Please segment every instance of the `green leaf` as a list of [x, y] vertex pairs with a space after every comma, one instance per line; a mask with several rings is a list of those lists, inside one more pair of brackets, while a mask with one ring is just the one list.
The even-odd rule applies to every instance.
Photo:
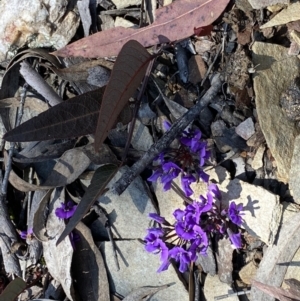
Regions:
[[90, 207], [95, 201], [104, 191], [106, 186], [116, 173], [118, 169], [118, 166], [112, 164], [108, 164], [100, 167], [96, 170], [91, 181], [91, 183], [82, 199], [76, 209], [74, 214], [67, 224], [65, 229], [59, 238], [56, 244], [58, 244], [73, 230], [90, 208]]
[[9, 283], [0, 296], [0, 301], [14, 301], [21, 292], [26, 288], [26, 284], [24, 280], [21, 278], [15, 278], [14, 280]]

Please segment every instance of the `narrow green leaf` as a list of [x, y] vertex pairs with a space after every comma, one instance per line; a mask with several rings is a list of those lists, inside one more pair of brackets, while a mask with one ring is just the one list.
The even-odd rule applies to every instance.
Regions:
[[81, 220], [85, 214], [86, 214], [90, 207], [100, 195], [104, 192], [105, 188], [109, 182], [116, 173], [118, 169], [118, 166], [112, 164], [108, 164], [100, 167], [96, 170], [91, 181], [91, 183], [82, 199], [79, 204], [74, 214], [68, 223], [65, 229], [57, 241], [57, 245], [72, 231]]
[[142, 45], [136, 41], [130, 40], [124, 45], [119, 54], [116, 61], [108, 84], [104, 93], [98, 120], [95, 136], [95, 149], [98, 150], [107, 136], [109, 131], [115, 123], [117, 118], [127, 103], [130, 97], [132, 97], [134, 93], [139, 86], [146, 72], [149, 63], [152, 57]]
[[9, 283], [0, 296], [0, 301], [14, 301], [21, 292], [26, 288], [26, 284], [24, 280], [21, 278], [15, 278], [14, 280]]

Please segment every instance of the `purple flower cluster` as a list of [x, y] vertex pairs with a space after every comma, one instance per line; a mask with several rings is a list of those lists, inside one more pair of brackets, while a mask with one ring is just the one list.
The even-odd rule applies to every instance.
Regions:
[[[181, 174], [181, 186], [185, 196], [191, 197], [194, 193], [190, 185], [200, 179], [207, 183], [207, 191], [205, 195], [200, 195], [196, 201], [185, 197], [186, 206], [184, 210], [180, 209], [176, 209], [173, 213], [175, 220], [174, 224], [169, 223], [165, 218], [155, 213], [149, 214], [149, 217], [157, 223], [158, 227], [148, 229], [146, 237], [144, 239], [146, 251], [160, 255], [161, 264], [157, 272], [167, 270], [172, 260], [178, 263], [180, 272], [185, 272], [191, 262], [195, 262], [199, 255], [206, 255], [209, 243], [209, 236], [212, 235], [229, 238], [234, 248], [242, 248], [241, 234], [237, 228], [242, 225], [243, 205], [241, 204], [237, 205], [233, 199], [230, 203], [228, 208], [224, 208], [221, 194], [217, 185], [209, 182], [209, 177], [202, 169], [209, 156], [206, 142], [201, 140], [201, 132], [197, 129], [183, 131], [183, 133], [179, 140], [180, 144], [179, 149], [170, 149], [159, 155], [160, 167], [156, 169], [148, 181], [155, 181], [160, 180], [165, 191], [170, 189], [172, 181]], [[168, 129], [170, 124], [165, 124]]]
[[[184, 192], [187, 197], [191, 196], [193, 192], [190, 186], [192, 183], [196, 182], [199, 178], [205, 182], [208, 182], [209, 177], [202, 169], [210, 154], [207, 148], [207, 143], [200, 139], [202, 135], [200, 129], [190, 129], [183, 132], [183, 133], [179, 140], [180, 141], [180, 145], [178, 149], [171, 149], [159, 155], [158, 159], [160, 162], [160, 167], [154, 171], [154, 173], [147, 180], [152, 182], [156, 181], [160, 178], [164, 191], [170, 190], [171, 186], [172, 180], [176, 178], [181, 174], [181, 185]], [[169, 128], [170, 124], [166, 122], [166, 127]]]
[[242, 248], [241, 234], [235, 230], [237, 225], [240, 226], [242, 222], [241, 211], [243, 208], [242, 204], [238, 205], [233, 201], [230, 204], [229, 208], [225, 210], [221, 210], [221, 194], [216, 184], [209, 184], [206, 196], [200, 195], [199, 199], [187, 205], [184, 210], [180, 209], [176, 209], [173, 213], [176, 221], [172, 226], [163, 216], [153, 213], [148, 216], [160, 226], [157, 228], [150, 228], [146, 231], [148, 232], [144, 240], [146, 251], [160, 255], [161, 265], [158, 270], [158, 272], [166, 270], [170, 264], [170, 260], [172, 259], [179, 263], [179, 272], [185, 272], [190, 263], [196, 261], [199, 255], [206, 255], [209, 242], [208, 238], [209, 234], [217, 234], [221, 236], [228, 236], [235, 248]]

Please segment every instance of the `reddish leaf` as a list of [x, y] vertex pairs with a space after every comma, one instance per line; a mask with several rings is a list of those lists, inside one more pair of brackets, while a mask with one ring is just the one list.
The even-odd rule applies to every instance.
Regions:
[[99, 115], [95, 137], [95, 149], [98, 150], [107, 136], [109, 131], [115, 123], [118, 116], [128, 102], [128, 101], [140, 84], [145, 74], [148, 65], [152, 57], [145, 48], [136, 41], [133, 40], [126, 43], [118, 56], [112, 71], [111, 77], [105, 91]]
[[139, 42], [145, 47], [151, 46], [157, 44], [170, 42], [186, 38], [194, 34], [194, 28], [207, 26], [213, 23], [221, 14], [229, 2], [229, 0], [178, 0], [171, 4], [161, 8], [156, 11], [156, 20], [150, 25], [143, 28], [137, 29], [118, 27], [99, 32], [95, 34], [71, 44], [53, 53], [54, 55], [66, 57], [71, 56], [79, 56], [92, 58], [95, 57], [101, 57], [117, 55], [125, 43], [133, 39]]
[[100, 106], [104, 89], [100, 88], [73, 98], [55, 106], [22, 124], [14, 129], [6, 133], [3, 138], [8, 141], [16, 142], [50, 140], [51, 139], [61, 139], [75, 137], [93, 133], [96, 127]]
[[210, 35], [213, 28], [212, 24], [207, 26], [202, 27], [194, 28], [194, 34], [198, 36], [203, 36]]

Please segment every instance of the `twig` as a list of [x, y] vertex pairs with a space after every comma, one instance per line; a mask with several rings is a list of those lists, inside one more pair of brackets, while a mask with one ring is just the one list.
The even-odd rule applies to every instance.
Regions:
[[215, 63], [221, 51], [222, 47], [223, 46], [219, 46], [219, 48], [214, 58], [214, 60], [210, 65], [204, 77], [201, 82], [201, 86], [203, 86], [203, 85], [206, 80], [208, 76], [211, 71], [211, 70]]
[[[0, 173], [0, 181], [2, 182], [0, 194], [0, 226], [4, 234], [0, 235], [3, 240], [5, 239], [7, 243], [11, 243], [13, 241], [18, 241], [17, 234], [15, 229], [9, 217], [6, 201], [7, 190], [8, 184], [9, 174], [11, 170], [12, 163], [12, 159], [15, 143], [11, 143], [10, 146], [9, 153], [4, 175], [3, 180], [2, 179], [2, 173]], [[7, 272], [14, 272], [20, 276], [21, 272], [19, 263], [14, 253], [5, 255], [8, 256], [7, 261], [8, 262], [4, 261], [5, 268]], [[25, 84], [22, 90], [19, 110], [17, 118], [16, 125], [17, 127], [21, 122], [23, 113], [23, 109], [26, 96], [27, 84]], [[8, 251], [3, 248], [5, 248], [3, 244], [0, 244], [2, 254]]]
[[124, 162], [127, 156], [133, 133], [135, 124], [136, 122], [136, 118], [138, 111], [140, 107], [141, 100], [144, 93], [146, 87], [148, 83], [149, 78], [155, 59], [156, 58], [152, 59], [148, 66], [142, 85], [142, 86], [139, 92], [135, 106], [133, 117], [132, 122], [131, 120], [130, 127], [128, 137], [124, 151], [122, 158], [122, 162]]
[[26, 61], [23, 61], [23, 62], [19, 64], [21, 65], [20, 72], [21, 74], [24, 78], [27, 83], [45, 98], [49, 103], [49, 105], [54, 106], [62, 102], [62, 100], [58, 95], [45, 81]]
[[120, 195], [141, 172], [152, 162], [154, 158], [164, 150], [176, 137], [182, 131], [198, 116], [201, 111], [203, 107], [207, 106], [216, 95], [221, 88], [221, 84], [220, 75], [215, 75], [212, 80], [212, 86], [200, 100], [187, 112], [179, 119], [173, 124], [169, 131], [164, 134], [161, 139], [151, 146], [151, 148], [146, 152], [142, 158], [138, 161], [125, 173], [121, 177], [115, 184], [113, 188], [116, 192]]

